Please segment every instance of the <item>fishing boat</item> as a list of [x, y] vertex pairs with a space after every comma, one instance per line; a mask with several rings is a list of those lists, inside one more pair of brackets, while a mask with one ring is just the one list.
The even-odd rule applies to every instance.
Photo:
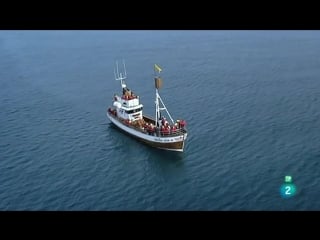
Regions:
[[186, 121], [181, 119], [174, 120], [166, 107], [159, 94], [159, 90], [162, 86], [162, 79], [159, 74], [162, 70], [156, 63], [154, 66], [154, 71], [155, 75], [154, 79], [155, 87], [155, 117], [148, 116], [143, 113], [143, 104], [140, 103], [139, 96], [131, 90], [128, 87], [125, 81], [127, 79], [127, 75], [124, 61], [123, 64], [122, 71], [119, 72], [118, 62], [114, 70], [115, 80], [120, 81], [122, 90], [121, 94], [114, 94], [112, 106], [107, 109], [107, 116], [114, 125], [129, 135], [150, 146], [161, 149], [173, 151], [183, 152], [187, 136]]

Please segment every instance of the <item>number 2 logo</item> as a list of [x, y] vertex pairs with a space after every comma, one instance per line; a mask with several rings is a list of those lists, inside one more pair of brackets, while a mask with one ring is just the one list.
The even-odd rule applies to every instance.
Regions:
[[286, 184], [282, 184], [280, 188], [280, 193], [283, 198], [290, 198], [294, 196], [295, 196], [297, 189], [296, 191], [296, 187], [293, 183], [289, 184], [285, 183]]
[[290, 189], [291, 191], [291, 187], [290, 186], [286, 186], [285, 189], [285, 193], [286, 195], [290, 195], [291, 194]]

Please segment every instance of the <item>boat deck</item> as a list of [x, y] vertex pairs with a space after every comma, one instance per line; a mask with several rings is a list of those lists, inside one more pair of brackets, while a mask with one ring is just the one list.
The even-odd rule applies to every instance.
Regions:
[[[176, 129], [176, 131], [167, 133], [160, 132], [160, 128], [156, 128], [154, 132], [147, 131], [147, 130], [143, 128], [129, 123], [124, 119], [122, 119], [109, 112], [108, 114], [115, 119], [116, 119], [120, 122], [126, 126], [136, 130], [142, 133], [159, 137], [171, 137], [182, 136], [187, 133], [187, 130], [184, 128]], [[143, 119], [146, 123], [155, 125], [155, 120], [149, 116], [143, 115]]]

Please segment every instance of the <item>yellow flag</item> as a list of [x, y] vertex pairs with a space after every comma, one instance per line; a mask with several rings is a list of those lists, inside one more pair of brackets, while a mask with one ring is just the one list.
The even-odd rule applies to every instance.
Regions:
[[156, 70], [160, 73], [162, 70], [156, 63], [154, 66]]

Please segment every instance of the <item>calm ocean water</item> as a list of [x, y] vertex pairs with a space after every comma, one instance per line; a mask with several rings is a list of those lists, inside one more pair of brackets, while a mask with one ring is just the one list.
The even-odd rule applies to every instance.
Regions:
[[[0, 210], [320, 210], [320, 31], [0, 31]], [[105, 114], [114, 94], [121, 91], [119, 83], [114, 80], [113, 68], [116, 59], [125, 59], [128, 76], [127, 85], [140, 96], [146, 114], [154, 115], [154, 100], [153, 63], [162, 66], [164, 83], [160, 93], [173, 118], [187, 120], [189, 135], [184, 153], [166, 152], [148, 147], [120, 132], [111, 125]], [[286, 175], [291, 175], [298, 191], [294, 197], [287, 199], [281, 198], [279, 189]]]

